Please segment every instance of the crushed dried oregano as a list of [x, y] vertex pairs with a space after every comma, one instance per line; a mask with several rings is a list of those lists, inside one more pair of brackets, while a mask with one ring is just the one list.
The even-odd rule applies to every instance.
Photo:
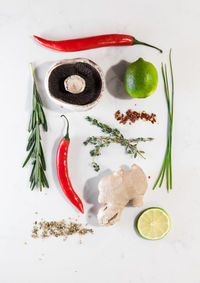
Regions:
[[48, 238], [52, 236], [55, 237], [62, 237], [65, 239], [69, 236], [73, 235], [74, 234], [79, 234], [80, 236], [84, 235], [88, 233], [92, 233], [95, 232], [91, 229], [86, 228], [83, 224], [78, 223], [70, 221], [68, 224], [64, 219], [60, 221], [45, 221], [41, 220], [40, 222], [35, 221], [34, 224], [32, 231], [32, 238]]

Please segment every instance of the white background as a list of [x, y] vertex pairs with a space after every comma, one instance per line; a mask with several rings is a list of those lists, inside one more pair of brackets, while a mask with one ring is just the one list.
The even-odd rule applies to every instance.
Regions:
[[[85, 282], [148, 283], [172, 282], [193, 283], [200, 282], [200, 244], [199, 240], [200, 178], [199, 162], [200, 152], [199, 110], [200, 102], [200, 40], [199, 36], [200, 16], [200, 5], [198, 0], [140, 1], [127, 0], [121, 1], [94, 1], [34, 0], [0, 1], [0, 92], [1, 102], [0, 119], [1, 127], [0, 150], [1, 193], [0, 204], [0, 283], [66, 282], [75, 283]], [[74, 187], [80, 196], [96, 197], [98, 180], [105, 174], [124, 165], [130, 166], [134, 161], [144, 169], [147, 175], [151, 177], [143, 208], [125, 208], [119, 223], [111, 228], [93, 227], [95, 234], [83, 237], [81, 245], [77, 236], [69, 238], [65, 243], [60, 239], [34, 239], [30, 238], [33, 222], [42, 218], [48, 220], [59, 220], [70, 217], [77, 218], [77, 213], [62, 194], [56, 177], [55, 166], [55, 153], [59, 140], [64, 133], [64, 122], [60, 117], [62, 111], [54, 107], [49, 101], [43, 87], [45, 74], [49, 67], [59, 59], [74, 57], [86, 57], [96, 62], [102, 68], [106, 78], [106, 88], [102, 101], [93, 109], [85, 113], [65, 113], [70, 121], [71, 144], [69, 154], [69, 167], [71, 179]], [[36, 69], [37, 83], [44, 103], [49, 129], [48, 133], [43, 136], [43, 143], [47, 164], [47, 173], [50, 189], [44, 189], [42, 193], [36, 190], [31, 193], [28, 182], [31, 167], [21, 168], [26, 155], [25, 150], [28, 136], [27, 129], [31, 109], [32, 83], [29, 65], [31, 61]], [[145, 150], [147, 159], [132, 160], [119, 145], [105, 150], [99, 161], [102, 171], [97, 175], [90, 166], [89, 148], [83, 146], [82, 142], [90, 135], [99, 135], [99, 130], [89, 125], [84, 119], [85, 115], [90, 115], [121, 129], [128, 137], [149, 136], [155, 137], [155, 141], [140, 146]], [[129, 47], [112, 47], [74, 53], [59, 53], [39, 46], [32, 38], [33, 34], [56, 40], [94, 35], [105, 33], [125, 33], [133, 35], [138, 39], [162, 47], [164, 51], [162, 55], [154, 49], [141, 46]], [[175, 96], [173, 154], [173, 191], [166, 193], [165, 183], [161, 190], [151, 191], [162, 163], [166, 144], [167, 112], [160, 69], [162, 61], [168, 63], [168, 53], [172, 46], [175, 83]], [[159, 83], [156, 92], [145, 100], [121, 99], [117, 97], [124, 92], [117, 75], [123, 73], [124, 60], [131, 63], [140, 57], [155, 64], [159, 74]], [[172, 223], [171, 232], [161, 241], [147, 241], [138, 236], [134, 228], [134, 221], [140, 211], [151, 206], [159, 206], [167, 210], [171, 217]], [[112, 115], [119, 109], [124, 112], [129, 108], [157, 113], [158, 123], [154, 125], [140, 121], [131, 126], [120, 126]], [[85, 214], [79, 218], [79, 222], [95, 224], [95, 218], [88, 219], [88, 213], [95, 209], [84, 200]]]

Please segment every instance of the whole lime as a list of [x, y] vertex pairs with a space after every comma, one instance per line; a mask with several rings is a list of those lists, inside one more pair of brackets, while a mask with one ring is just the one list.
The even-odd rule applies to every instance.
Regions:
[[125, 73], [124, 82], [125, 87], [128, 93], [132, 96], [136, 98], [145, 98], [149, 96], [156, 90], [158, 81], [158, 75], [157, 71], [155, 67], [152, 63], [146, 61], [142, 58], [139, 58], [139, 59], [128, 66]]

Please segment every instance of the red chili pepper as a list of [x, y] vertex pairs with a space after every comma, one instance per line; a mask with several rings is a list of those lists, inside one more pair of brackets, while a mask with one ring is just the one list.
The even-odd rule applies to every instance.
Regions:
[[68, 148], [70, 143], [69, 132], [69, 123], [67, 118], [64, 115], [60, 116], [65, 118], [67, 122], [67, 132], [65, 136], [61, 140], [59, 144], [56, 157], [56, 161], [57, 173], [60, 184], [63, 191], [67, 197], [76, 208], [82, 213], [84, 213], [84, 211], [83, 204], [81, 200], [75, 192], [73, 188], [69, 177], [68, 170], [67, 160], [68, 154]]
[[102, 35], [91, 37], [75, 39], [66, 40], [62, 41], [53, 41], [47, 40], [37, 36], [33, 35], [36, 40], [42, 45], [51, 49], [57, 50], [58, 51], [71, 52], [85, 50], [102, 47], [109, 46], [118, 46], [141, 45], [149, 46], [158, 50], [162, 53], [162, 50], [156, 47], [140, 41], [136, 40], [133, 36], [120, 34], [109, 34], [105, 35]]

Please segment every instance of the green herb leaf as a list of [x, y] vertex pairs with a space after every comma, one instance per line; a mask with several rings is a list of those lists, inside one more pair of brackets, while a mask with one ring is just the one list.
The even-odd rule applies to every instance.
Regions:
[[100, 170], [100, 166], [95, 162], [92, 162], [92, 165], [95, 171], [98, 172]]

